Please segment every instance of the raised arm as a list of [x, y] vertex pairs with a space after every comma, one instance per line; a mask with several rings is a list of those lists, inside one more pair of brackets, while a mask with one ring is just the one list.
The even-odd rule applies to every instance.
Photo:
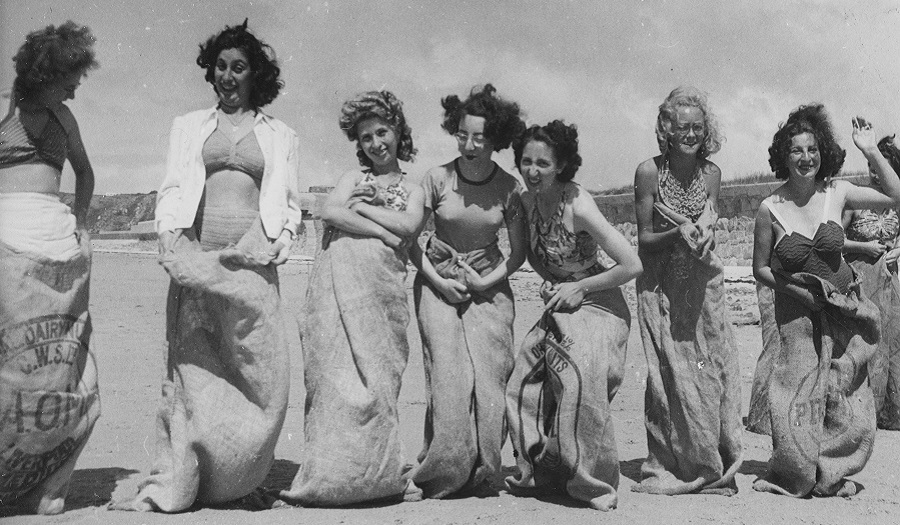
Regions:
[[64, 105], [60, 105], [54, 112], [66, 131], [68, 146], [68, 153], [67, 157], [75, 174], [75, 196], [73, 208], [73, 213], [76, 218], [76, 224], [79, 229], [87, 229], [87, 216], [94, 189], [95, 177], [82, 140], [77, 122], [70, 110]]
[[638, 166], [635, 175], [635, 209], [638, 232], [639, 247], [649, 251], [656, 251], [667, 248], [680, 237], [679, 231], [671, 221], [664, 219], [663, 225], [667, 224], [672, 227], [663, 232], [655, 233], [653, 219], [655, 194], [657, 190], [658, 174], [654, 161], [650, 159]]
[[871, 187], [861, 187], [842, 180], [840, 185], [844, 190], [845, 203], [846, 207], [857, 209], [871, 209], [900, 208], [900, 179], [886, 158], [882, 155], [877, 146], [877, 138], [870, 122], [861, 117], [856, 117], [853, 121], [853, 142], [866, 158], [868, 163], [878, 174], [883, 193]]

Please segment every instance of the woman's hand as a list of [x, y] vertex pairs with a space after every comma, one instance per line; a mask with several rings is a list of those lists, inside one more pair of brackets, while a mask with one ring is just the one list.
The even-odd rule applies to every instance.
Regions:
[[181, 228], [176, 230], [172, 230], [159, 232], [158, 237], [159, 254], [164, 255], [173, 250], [176, 241], [182, 232]]
[[890, 265], [892, 264], [896, 265], [900, 256], [900, 247], [894, 248], [886, 252], [885, 256], [885, 260], [886, 264]]
[[545, 304], [545, 311], [565, 311], [577, 309], [582, 305], [585, 295], [585, 289], [578, 283], [560, 283], [550, 286], [546, 292], [542, 291], [542, 295], [551, 297]]
[[290, 250], [292, 245], [292, 236], [290, 231], [283, 229], [281, 234], [275, 241], [271, 243], [268, 253], [268, 255], [272, 257], [272, 263], [277, 266], [286, 262], [290, 254]]
[[452, 279], [441, 278], [441, 280], [435, 283], [435, 286], [441, 293], [445, 297], [447, 301], [453, 304], [461, 303], [469, 300], [471, 296], [467, 290], [466, 286], [456, 280]]
[[878, 137], [873, 129], [872, 124], [862, 117], [858, 116], [852, 119], [853, 127], [852, 137], [855, 145], [863, 152], [877, 150], [877, 145]]
[[457, 264], [466, 272], [467, 290], [472, 291], [481, 292], [487, 290], [491, 285], [488, 281], [466, 263], [462, 261], [458, 261]]
[[379, 237], [385, 245], [393, 249], [402, 249], [405, 245], [405, 239], [394, 234], [386, 229], [382, 228], [383, 230], [379, 236]]

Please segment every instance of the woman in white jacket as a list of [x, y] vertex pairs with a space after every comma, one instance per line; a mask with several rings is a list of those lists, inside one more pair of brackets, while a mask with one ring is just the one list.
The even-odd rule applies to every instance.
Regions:
[[179, 512], [196, 503], [218, 504], [240, 499], [239, 506], [261, 507], [274, 501], [257, 489], [269, 470], [287, 406], [289, 375], [287, 339], [280, 303], [276, 266], [285, 262], [301, 219], [297, 190], [297, 137], [291, 128], [259, 110], [275, 98], [283, 84], [278, 78], [279, 70], [269, 48], [248, 32], [245, 24], [227, 28], [203, 44], [197, 62], [218, 95], [218, 106], [176, 118], [172, 127], [166, 178], [159, 193], [156, 214], [161, 263], [172, 278], [167, 309], [168, 350], [157, 422], [156, 462], [150, 476], [142, 483], [135, 499], [111, 507], [128, 510]]

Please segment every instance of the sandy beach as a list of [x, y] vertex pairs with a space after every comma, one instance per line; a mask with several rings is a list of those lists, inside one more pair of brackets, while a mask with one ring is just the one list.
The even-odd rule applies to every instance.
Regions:
[[[640, 477], [640, 466], [646, 454], [643, 405], [646, 365], [636, 321], [632, 324], [624, 383], [612, 406], [622, 471], [618, 509], [602, 514], [566, 497], [518, 498], [501, 490], [499, 497], [432, 500], [412, 503], [333, 509], [286, 508], [253, 512], [241, 509], [199, 508], [175, 515], [116, 512], [105, 510], [109, 500], [130, 497], [151, 468], [155, 409], [160, 393], [164, 339], [165, 298], [169, 280], [152, 252], [152, 247], [96, 242], [90, 304], [94, 327], [92, 346], [99, 367], [102, 414], [76, 468], [64, 515], [48, 517], [17, 516], [0, 519], [1, 523], [99, 523], [103, 524], [188, 523], [242, 524], [247, 523], [362, 524], [391, 523], [439, 524], [624, 523], [896, 523], [900, 512], [900, 479], [897, 474], [900, 454], [900, 432], [878, 431], [874, 454], [863, 472], [852, 478], [864, 488], [854, 499], [795, 499], [752, 491], [752, 482], [764, 472], [771, 448], [769, 437], [744, 432], [744, 461], [737, 478], [739, 493], [733, 497], [694, 495], [671, 497], [631, 493], [630, 488]], [[731, 314], [740, 355], [744, 408], [746, 414], [755, 364], [761, 348], [755, 290], [747, 268], [729, 268], [727, 275]], [[287, 488], [297, 469], [303, 445], [303, 364], [295, 325], [291, 325], [291, 394], [287, 417], [276, 452], [276, 462], [264, 485], [269, 489]], [[407, 462], [412, 462], [421, 447], [425, 407], [424, 380], [420, 341], [414, 318], [408, 332], [412, 351], [400, 397], [401, 428]], [[540, 282], [534, 273], [519, 271], [511, 280], [517, 303], [515, 330], [517, 344], [539, 317], [542, 306], [537, 293]], [[311, 266], [308, 258], [294, 259], [280, 269], [282, 299], [293, 320], [299, 315]], [[504, 452], [504, 475], [512, 475], [516, 470], [508, 440]], [[634, 284], [628, 287], [629, 303], [634, 307]], [[504, 486], [500, 478], [493, 480], [498, 489]]]

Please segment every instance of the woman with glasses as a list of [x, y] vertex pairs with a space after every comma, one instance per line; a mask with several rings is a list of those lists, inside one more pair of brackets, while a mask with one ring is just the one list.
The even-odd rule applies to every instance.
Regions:
[[642, 467], [641, 482], [631, 488], [637, 492], [672, 495], [689, 493], [734, 494], [737, 490], [734, 477], [740, 465], [742, 452], [738, 356], [726, 314], [723, 264], [713, 251], [721, 171], [708, 157], [720, 149], [722, 139], [704, 94], [695, 88], [681, 87], [672, 91], [659, 108], [655, 133], [661, 154], [638, 165], [635, 177], [635, 202], [638, 231], [638, 250], [645, 272], [636, 280], [637, 311], [648, 368], [645, 402], [645, 421], [649, 453]]
[[[489, 84], [480, 89], [474, 88], [464, 102], [453, 94], [441, 100], [445, 112], [442, 127], [457, 139], [459, 156], [449, 163], [429, 170], [423, 178], [426, 215], [433, 212], [435, 230], [424, 250], [414, 243], [410, 254], [419, 271], [414, 284], [415, 303], [423, 347], [428, 396], [424, 446], [411, 478], [427, 497], [440, 498], [456, 493], [483, 495], [497, 494], [489, 481], [500, 469], [500, 452], [505, 436], [505, 386], [514, 364], [513, 335], [514, 304], [507, 278], [525, 261], [527, 246], [527, 227], [520, 200], [518, 181], [492, 161], [492, 152], [505, 149], [524, 129], [517, 104], [499, 98], [494, 87]], [[498, 245], [498, 232], [506, 225], [510, 245], [509, 254], [504, 256]]]

